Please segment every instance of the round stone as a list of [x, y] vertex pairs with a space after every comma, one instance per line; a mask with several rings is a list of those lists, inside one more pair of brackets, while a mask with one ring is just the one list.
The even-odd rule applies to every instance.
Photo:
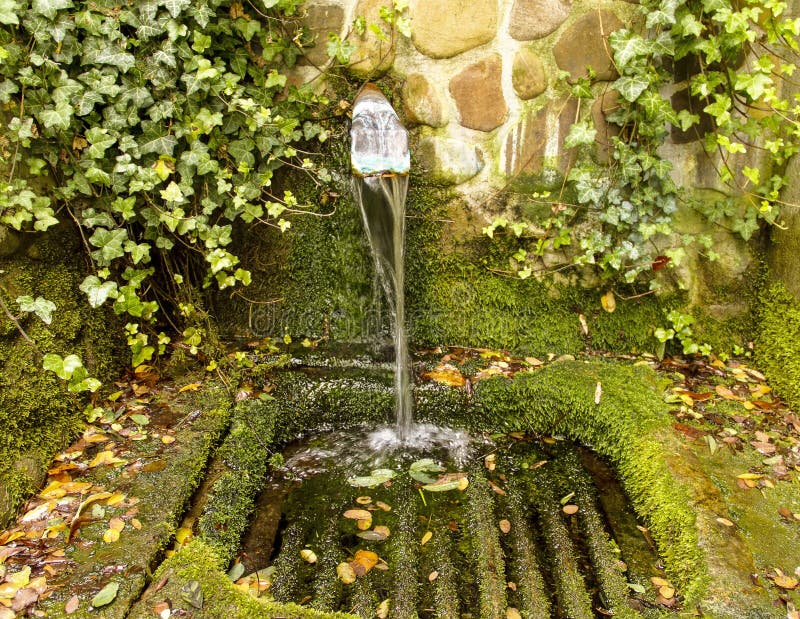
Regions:
[[443, 127], [447, 122], [441, 95], [437, 87], [422, 74], [413, 74], [408, 76], [402, 88], [403, 109], [406, 122], [410, 125], [427, 125], [433, 127]]
[[498, 24], [498, 4], [496, 0], [411, 0], [409, 11], [412, 27], [412, 40], [416, 48], [422, 53], [433, 58], [448, 58], [491, 41], [495, 37]]
[[545, 91], [547, 87], [547, 80], [541, 59], [529, 49], [522, 49], [515, 55], [512, 67], [512, 83], [515, 91], [520, 98], [524, 100], [532, 99]]
[[494, 54], [467, 67], [450, 80], [450, 91], [457, 105], [461, 118], [460, 122], [462, 126], [481, 131], [490, 131], [501, 125], [505, 120], [508, 110], [501, 86], [502, 61], [499, 55]]
[[432, 180], [443, 183], [456, 185], [465, 182], [479, 173], [484, 165], [482, 155], [477, 148], [459, 140], [449, 138], [429, 137], [422, 140], [417, 150], [416, 155], [420, 163]]
[[515, 0], [512, 9], [509, 28], [509, 34], [515, 39], [525, 41], [539, 39], [555, 31], [568, 17], [571, 9], [571, 0]]
[[581, 77], [587, 77], [589, 73], [586, 67], [591, 67], [598, 80], [614, 80], [618, 75], [612, 60], [612, 55], [608, 39], [610, 33], [623, 27], [622, 22], [612, 13], [602, 10], [588, 13], [581, 17], [562, 34], [554, 47], [554, 55], [558, 67], [570, 73], [570, 81], [574, 83]]

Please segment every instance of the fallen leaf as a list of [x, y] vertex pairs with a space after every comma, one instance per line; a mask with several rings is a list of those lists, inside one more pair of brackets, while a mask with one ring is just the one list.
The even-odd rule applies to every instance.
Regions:
[[783, 589], [791, 590], [797, 588], [798, 584], [798, 579], [788, 575], [781, 573], [771, 578], [774, 584]]
[[671, 584], [666, 579], [659, 577], [651, 577], [650, 579], [653, 585], [658, 588], [665, 586], [669, 586]]
[[[725, 518], [719, 517], [715, 520], [726, 527], [733, 527], [735, 523]], [[664, 597], [668, 597], [670, 596], [666, 596]]]
[[375, 505], [382, 510], [388, 512], [392, 510], [391, 506], [390, 506], [384, 502], [380, 501], [376, 501]]
[[378, 619], [386, 619], [389, 614], [390, 604], [390, 600], [387, 598], [380, 603], [377, 608], [375, 614]]
[[369, 496], [360, 496], [356, 498], [356, 503], [360, 504], [361, 505], [367, 505], [371, 504], [372, 500], [373, 499]]
[[126, 460], [116, 457], [112, 451], [108, 450], [105, 450], [100, 452], [93, 458], [89, 464], [89, 468], [93, 468], [104, 465], [119, 466], [127, 464]]
[[93, 607], [101, 607], [110, 604], [116, 598], [119, 587], [119, 582], [111, 582], [104, 586], [93, 598], [91, 603]]
[[581, 329], [581, 330], [585, 336], [589, 336], [589, 329], [588, 324], [586, 318], [583, 314], [579, 314], [579, 316], [578, 316]]
[[432, 582], [438, 578], [439, 572], [435, 570], [428, 575], [428, 578], [429, 582]]
[[504, 520], [500, 520], [499, 525], [501, 532], [505, 534], [509, 533], [511, 529], [511, 524], [509, 520], [503, 519]]
[[378, 562], [378, 556], [375, 552], [366, 550], [359, 550], [355, 553], [354, 558], [350, 563], [350, 565], [357, 576], [362, 576], [369, 572]]
[[65, 613], [70, 614], [74, 613], [78, 609], [80, 602], [78, 595], [73, 595], [67, 602], [65, 605]]
[[300, 555], [302, 559], [306, 562], [310, 564], [315, 564], [318, 558], [316, 554], [312, 549], [305, 548], [300, 551]]
[[726, 399], [737, 401], [744, 401], [741, 397], [736, 395], [731, 389], [724, 385], [718, 384], [715, 388], [716, 393], [722, 397]]
[[517, 609], [513, 607], [510, 607], [506, 609], [506, 619], [522, 619], [522, 617], [520, 613]]
[[181, 387], [178, 391], [179, 393], [183, 393], [189, 391], [195, 391], [199, 390], [202, 386], [202, 384], [200, 383], [191, 383]]
[[193, 580], [186, 583], [181, 589], [181, 597], [183, 601], [197, 609], [202, 609], [204, 598], [202, 588], [200, 582], [196, 580]]
[[348, 563], [343, 562], [337, 565], [336, 571], [339, 578], [344, 584], [352, 584], [356, 579], [356, 574], [352, 566]]
[[675, 591], [671, 586], [666, 585], [660, 587], [658, 591], [659, 595], [665, 599], [669, 600], [674, 597]]
[[109, 528], [104, 532], [103, 537], [104, 542], [109, 543], [113, 543], [119, 540], [120, 536], [120, 532], [117, 530]]
[[175, 442], [175, 437], [170, 435], [163, 435], [161, 438], [161, 442], [164, 444], [170, 444]]
[[424, 546], [432, 538], [433, 534], [431, 531], [426, 531], [426, 532], [423, 536], [420, 543]]
[[442, 364], [430, 371], [423, 374], [421, 378], [433, 380], [441, 384], [453, 387], [461, 387], [465, 385], [466, 380], [462, 373], [454, 365], [449, 364]]
[[594, 402], [597, 406], [600, 403], [602, 395], [602, 386], [601, 382], [597, 381], [595, 391], [594, 398]]
[[153, 613], [157, 615], [161, 619], [168, 619], [171, 615], [172, 611], [169, 602], [163, 601], [154, 605], [153, 609]]
[[565, 514], [569, 515], [573, 515], [579, 511], [579, 507], [577, 505], [573, 504], [566, 504], [568, 505], [564, 505], [562, 509]]

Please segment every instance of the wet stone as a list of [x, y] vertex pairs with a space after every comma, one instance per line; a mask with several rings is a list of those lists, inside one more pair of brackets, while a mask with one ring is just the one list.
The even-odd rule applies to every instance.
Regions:
[[449, 184], [460, 184], [477, 175], [482, 169], [484, 164], [482, 156], [479, 150], [459, 140], [444, 138], [426, 138], [421, 142], [416, 154], [422, 166], [433, 180]]
[[408, 76], [402, 90], [403, 108], [406, 121], [410, 125], [422, 124], [434, 127], [441, 127], [447, 124], [442, 98], [438, 88], [424, 76], [420, 74], [413, 74]]
[[9, 256], [15, 253], [19, 247], [20, 243], [18, 235], [12, 230], [0, 224], [0, 257], [4, 257]]
[[375, 24], [384, 31], [384, 41], [368, 28], [362, 36], [354, 32], [346, 39], [356, 47], [350, 58], [349, 71], [355, 75], [365, 77], [383, 73], [392, 66], [395, 56], [395, 51], [389, 26], [381, 19], [380, 10], [387, 3], [383, 0], [359, 0], [353, 15], [363, 16], [368, 24]]
[[509, 28], [510, 35], [515, 39], [525, 41], [539, 39], [555, 31], [568, 17], [572, 3], [568, 0], [515, 0], [512, 10]]
[[327, 35], [332, 32], [339, 33], [344, 23], [344, 12], [341, 6], [330, 4], [310, 4], [307, 9], [307, 13], [303, 21], [303, 25], [307, 30], [313, 42], [313, 47], [306, 48], [304, 58], [300, 59], [300, 64], [309, 64], [317, 66], [325, 65], [329, 60], [326, 50]]
[[508, 110], [502, 91], [501, 81], [502, 63], [500, 55], [494, 54], [469, 66], [451, 80], [450, 85], [450, 91], [459, 110], [461, 126], [481, 131], [490, 131], [501, 125], [505, 120]]
[[589, 76], [587, 67], [591, 67], [595, 73], [597, 80], [614, 80], [618, 75], [613, 63], [608, 38], [610, 33], [623, 27], [622, 23], [612, 12], [601, 10], [588, 13], [579, 19], [562, 34], [554, 48], [554, 55], [558, 67], [570, 73], [569, 81], [574, 82], [580, 78]]
[[534, 53], [527, 49], [522, 49], [515, 55], [512, 68], [512, 83], [515, 91], [520, 98], [524, 100], [532, 99], [545, 91], [547, 87], [547, 80], [541, 59]]
[[416, 48], [422, 53], [433, 58], [448, 58], [491, 41], [495, 36], [498, 24], [498, 3], [494, 0], [412, 0], [410, 7], [410, 15], [412, 26], [412, 40]]

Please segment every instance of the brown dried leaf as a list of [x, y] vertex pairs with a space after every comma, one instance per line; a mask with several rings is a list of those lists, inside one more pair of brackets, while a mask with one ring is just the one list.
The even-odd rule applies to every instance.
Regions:
[[78, 595], [73, 595], [67, 602], [65, 605], [65, 613], [70, 614], [74, 613], [78, 609], [80, 602]]

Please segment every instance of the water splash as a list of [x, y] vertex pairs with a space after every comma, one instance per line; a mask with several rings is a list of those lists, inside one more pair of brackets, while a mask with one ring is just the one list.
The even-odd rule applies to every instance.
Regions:
[[392, 106], [377, 88], [368, 83], [355, 99], [351, 132], [351, 164], [354, 171], [354, 193], [361, 210], [364, 225], [376, 266], [376, 273], [385, 294], [389, 307], [395, 346], [395, 377], [397, 433], [402, 438], [410, 434], [413, 421], [411, 376], [405, 322], [404, 291], [404, 255], [405, 221], [404, 213], [410, 163], [408, 136]]

